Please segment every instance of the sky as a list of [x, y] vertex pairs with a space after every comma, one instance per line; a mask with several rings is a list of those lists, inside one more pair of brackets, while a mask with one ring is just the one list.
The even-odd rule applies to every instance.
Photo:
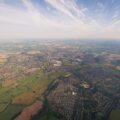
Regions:
[[120, 0], [0, 0], [0, 40], [7, 39], [61, 39], [92, 39], [90, 38], [99, 39], [120, 39]]

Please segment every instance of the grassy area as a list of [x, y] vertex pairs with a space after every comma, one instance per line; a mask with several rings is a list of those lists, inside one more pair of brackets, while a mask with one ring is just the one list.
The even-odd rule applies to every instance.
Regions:
[[1, 112], [7, 107], [11, 100], [11, 95], [9, 94], [10, 92], [9, 93], [9, 88], [0, 88], [0, 112]]
[[4, 111], [0, 113], [0, 120], [10, 120], [14, 117], [20, 113], [23, 108], [23, 106], [18, 105], [14, 105], [10, 104]]
[[26, 81], [25, 82], [21, 84], [24, 85], [27, 87], [27, 91], [23, 91], [25, 92], [21, 94], [16, 96], [13, 100], [14, 103], [28, 105], [35, 101], [37, 98], [41, 98], [40, 97], [44, 92], [47, 88], [49, 84], [59, 76], [59, 74], [57, 74], [55, 75], [54, 73], [49, 75], [46, 75], [41, 72], [39, 73], [38, 73], [34, 75], [33, 76], [28, 78], [22, 81]]
[[8, 103], [1, 103], [0, 106], [0, 112], [2, 112], [9, 104], [10, 103], [6, 104]]
[[6, 87], [2, 87], [0, 88], [0, 120], [2, 119], [5, 120], [11, 120], [9, 119], [3, 119], [3, 117], [1, 117], [5, 115], [6, 110], [10, 110], [10, 108], [13, 112], [13, 109], [8, 105], [12, 103], [16, 104], [25, 105], [26, 105], [30, 104], [36, 100], [36, 99], [42, 95], [47, 88], [50, 83], [56, 79], [59, 75], [59, 72], [58, 74], [54, 73], [49, 75], [45, 75], [42, 71], [39, 71], [31, 75], [26, 77], [18, 82], [18, 86], [14, 87], [12, 86]]
[[113, 110], [110, 115], [110, 119], [108, 120], [120, 120], [120, 110]]

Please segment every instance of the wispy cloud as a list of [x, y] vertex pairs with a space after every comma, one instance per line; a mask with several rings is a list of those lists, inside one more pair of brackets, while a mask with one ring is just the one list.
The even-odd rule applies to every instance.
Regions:
[[[0, 3], [0, 38], [45, 38], [49, 39], [54, 38], [114, 38], [119, 39], [120, 37], [120, 33], [119, 35], [120, 29], [120, 24], [120, 20], [118, 19], [114, 21], [113, 21], [109, 24], [105, 25], [99, 22], [95, 18], [91, 18], [85, 13], [89, 11], [89, 8], [88, 8], [83, 5], [77, 5], [76, 0], [46, 0], [44, 1], [47, 6], [47, 7], [43, 9], [48, 9], [49, 6], [54, 8], [55, 12], [59, 14], [60, 12], [60, 16], [57, 16], [51, 13], [50, 9], [43, 12], [43, 10], [36, 7], [32, 0], [21, 0], [22, 4], [25, 8], [26, 9], [19, 8], [19, 9], [3, 2]], [[98, 7], [103, 7], [103, 4], [99, 4]], [[58, 19], [57, 17], [59, 17], [59, 21]]]
[[73, 19], [74, 20], [79, 20], [80, 22], [80, 18], [85, 16], [84, 12], [88, 9], [86, 8], [81, 8], [76, 4], [75, 0], [45, 0], [45, 1], [55, 8], [57, 8], [55, 9], [61, 12], [67, 16]]
[[41, 11], [36, 8], [35, 7], [32, 3], [31, 0], [22, 0], [27, 9], [27, 13], [31, 18], [36, 25], [42, 24], [46, 24], [46, 22], [49, 22], [49, 19], [43, 15], [42, 11]]
[[118, 20], [114, 22], [113, 22], [112, 26], [119, 25], [118, 27], [120, 27], [120, 19]]

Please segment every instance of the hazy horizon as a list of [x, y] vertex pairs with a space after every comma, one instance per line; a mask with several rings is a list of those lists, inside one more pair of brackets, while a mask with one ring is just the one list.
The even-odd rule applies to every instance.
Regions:
[[119, 40], [120, 38], [120, 0], [67, 0], [0, 0], [0, 40], [15, 39], [89, 39], [87, 38], [94, 39], [114, 39]]

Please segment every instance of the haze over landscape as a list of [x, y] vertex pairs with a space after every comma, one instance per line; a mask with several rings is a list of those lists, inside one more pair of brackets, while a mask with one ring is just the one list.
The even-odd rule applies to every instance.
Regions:
[[78, 38], [76, 39], [83, 38], [112, 39], [119, 39], [120, 37], [120, 0], [0, 0], [0, 39], [21, 38], [44, 38], [48, 39], [53, 38], [57, 39], [74, 38]]
[[0, 120], [120, 120], [120, 0], [0, 0]]

